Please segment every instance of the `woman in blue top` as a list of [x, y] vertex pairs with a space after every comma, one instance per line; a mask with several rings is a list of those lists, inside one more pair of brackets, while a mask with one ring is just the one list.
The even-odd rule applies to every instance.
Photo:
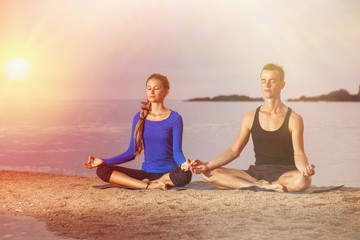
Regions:
[[[166, 76], [158, 74], [152, 74], [147, 80], [146, 84], [147, 102], [142, 102], [141, 111], [134, 116], [130, 143], [128, 149], [123, 153], [117, 156], [106, 159], [102, 159], [90, 156], [88, 162], [84, 163], [84, 167], [91, 169], [97, 167], [97, 175], [103, 180], [112, 184], [136, 188], [145, 188], [152, 189], [161, 188], [166, 189], [167, 185], [174, 186], [182, 186], [188, 184], [191, 180], [191, 171], [189, 171], [189, 166], [190, 160], [186, 159], [182, 152], [182, 140], [183, 124], [181, 116], [176, 112], [166, 108], [163, 102], [169, 91], [169, 82]], [[143, 149], [144, 151], [144, 160], [141, 170], [131, 169], [113, 165], [124, 163], [133, 160], [137, 155], [138, 157]]]

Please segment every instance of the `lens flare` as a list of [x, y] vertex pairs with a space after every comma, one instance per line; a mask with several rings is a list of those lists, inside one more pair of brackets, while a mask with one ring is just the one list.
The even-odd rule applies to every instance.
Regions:
[[31, 67], [30, 63], [25, 59], [20, 57], [16, 57], [11, 59], [5, 64], [4, 69], [5, 74], [8, 79], [14, 81], [23, 81], [28, 79], [29, 74]]

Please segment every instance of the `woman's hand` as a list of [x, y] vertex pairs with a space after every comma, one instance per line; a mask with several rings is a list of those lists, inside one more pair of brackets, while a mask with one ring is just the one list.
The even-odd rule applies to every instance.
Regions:
[[191, 163], [190, 159], [186, 159], [186, 161], [185, 162], [181, 164], [181, 169], [184, 171], [189, 171], [190, 169], [190, 161]]
[[204, 163], [201, 161], [197, 159], [193, 160], [190, 164], [190, 168], [192, 172], [198, 174], [203, 173], [209, 170], [209, 169], [206, 163]]
[[89, 169], [97, 167], [101, 165], [102, 163], [103, 165], [103, 160], [100, 159], [92, 156], [89, 156], [88, 161], [87, 163], [83, 163], [84, 167]]

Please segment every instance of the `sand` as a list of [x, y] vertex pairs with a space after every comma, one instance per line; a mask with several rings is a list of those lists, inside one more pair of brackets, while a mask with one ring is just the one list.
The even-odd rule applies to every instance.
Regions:
[[37, 239], [37, 240], [41, 239], [52, 240], [60, 240], [71, 239], [69, 238], [64, 238], [57, 236], [53, 233], [47, 230], [44, 222], [38, 222], [35, 218], [18, 215], [18, 216], [11, 215], [4, 211], [0, 211], [0, 239], [15, 240], [32, 240]]
[[[91, 188], [92, 185], [104, 183], [96, 178], [40, 173], [5, 171], [0, 171], [0, 208], [13, 215], [32, 217], [45, 224], [47, 229], [60, 238], [87, 239], [360, 239], [360, 188], [349, 188], [345, 187], [340, 190], [324, 193], [299, 195], [282, 193], [241, 191], [237, 190], [211, 190], [201, 191], [191, 190], [179, 191], [171, 190], [167, 191], [159, 190], [130, 190], [115, 188], [102, 190]], [[12, 233], [0, 233], [3, 237]]]

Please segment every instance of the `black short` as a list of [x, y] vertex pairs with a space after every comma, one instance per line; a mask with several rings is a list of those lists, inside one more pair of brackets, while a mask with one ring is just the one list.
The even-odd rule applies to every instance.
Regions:
[[293, 165], [251, 165], [248, 170], [245, 170], [246, 173], [258, 180], [265, 180], [271, 182], [278, 180], [280, 176], [289, 171], [297, 170], [297, 168]]

